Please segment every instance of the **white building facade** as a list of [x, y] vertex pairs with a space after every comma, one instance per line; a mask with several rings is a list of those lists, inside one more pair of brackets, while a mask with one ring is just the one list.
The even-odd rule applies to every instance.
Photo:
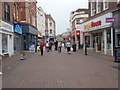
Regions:
[[50, 39], [54, 40], [56, 35], [56, 27], [55, 22], [51, 15], [47, 14], [46, 17], [46, 21], [47, 23], [46, 28], [48, 32], [47, 31], [49, 38]]
[[[39, 32], [40, 32], [42, 36], [45, 36], [45, 13], [41, 7], [38, 7], [37, 10], [37, 28]], [[39, 38], [39, 35], [38, 36]]]
[[82, 24], [82, 31], [84, 34], [83, 42], [84, 44], [86, 40], [87, 44], [87, 45], [91, 50], [102, 53], [102, 54], [111, 55], [113, 56], [113, 32], [112, 23], [109, 23], [105, 20], [108, 18], [109, 18], [113, 17], [111, 12], [110, 12], [108, 13], [107, 13], [98, 17], [87, 21]]
[[0, 54], [3, 55], [7, 55], [8, 54], [10, 56], [14, 54], [14, 41], [13, 38], [14, 38], [13, 34], [14, 36], [13, 25], [6, 22], [0, 19]]

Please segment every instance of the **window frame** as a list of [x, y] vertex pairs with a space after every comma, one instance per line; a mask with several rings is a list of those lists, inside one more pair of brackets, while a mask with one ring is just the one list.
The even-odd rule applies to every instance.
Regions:
[[9, 4], [5, 2], [4, 5], [4, 18], [8, 21], [10, 21], [10, 5]]

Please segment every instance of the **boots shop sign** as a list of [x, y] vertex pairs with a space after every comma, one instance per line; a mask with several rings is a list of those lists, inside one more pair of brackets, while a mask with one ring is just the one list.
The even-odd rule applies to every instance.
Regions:
[[89, 24], [84, 25], [84, 29], [88, 29], [93, 27], [100, 26], [102, 22], [101, 23], [101, 19], [100, 21], [93, 22], [87, 23]]

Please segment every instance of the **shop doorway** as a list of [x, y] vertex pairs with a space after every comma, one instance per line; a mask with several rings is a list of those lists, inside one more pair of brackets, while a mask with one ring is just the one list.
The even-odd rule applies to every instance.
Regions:
[[103, 53], [104, 51], [104, 37], [102, 32], [98, 33], [94, 33], [93, 36], [93, 47], [96, 52], [100, 52]]

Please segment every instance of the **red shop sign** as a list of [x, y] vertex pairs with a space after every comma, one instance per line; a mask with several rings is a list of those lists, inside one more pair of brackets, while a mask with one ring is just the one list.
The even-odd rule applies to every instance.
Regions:
[[76, 36], [80, 36], [80, 31], [76, 31]]

